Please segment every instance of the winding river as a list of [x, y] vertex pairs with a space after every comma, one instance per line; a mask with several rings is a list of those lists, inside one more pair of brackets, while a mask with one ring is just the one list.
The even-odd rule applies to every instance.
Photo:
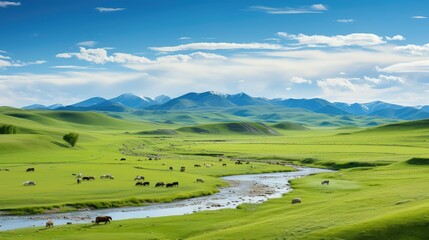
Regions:
[[173, 203], [160, 203], [137, 207], [114, 208], [97, 210], [79, 211], [64, 213], [34, 215], [18, 216], [0, 216], [0, 231], [22, 228], [44, 226], [48, 218], [52, 219], [56, 225], [63, 225], [69, 223], [75, 224], [80, 223], [90, 223], [96, 216], [109, 215], [115, 220], [168, 216], [190, 214], [200, 211], [211, 210], [215, 210], [227, 208], [234, 208], [243, 203], [261, 203], [271, 198], [279, 198], [284, 194], [292, 190], [288, 182], [288, 180], [305, 176], [321, 172], [329, 172], [330, 170], [323, 169], [298, 167], [296, 172], [239, 175], [224, 177], [221, 178], [231, 184], [227, 187], [221, 188], [219, 192], [212, 195], [182, 200], [171, 202]]

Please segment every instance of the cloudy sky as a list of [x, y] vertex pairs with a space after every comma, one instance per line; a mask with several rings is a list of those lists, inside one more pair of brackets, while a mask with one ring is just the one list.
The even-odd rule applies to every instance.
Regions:
[[126, 92], [152, 97], [163, 94], [175, 97], [188, 92], [216, 91], [226, 93], [245, 92], [253, 96], [272, 98], [323, 98], [331, 101], [356, 102], [367, 102], [378, 100], [407, 105], [429, 105], [429, 4], [427, 0], [313, 0], [109, 0], [30, 0], [12, 1], [0, 1], [0, 104], [18, 107], [36, 103], [47, 104], [61, 103], [69, 104], [94, 96], [110, 98]]

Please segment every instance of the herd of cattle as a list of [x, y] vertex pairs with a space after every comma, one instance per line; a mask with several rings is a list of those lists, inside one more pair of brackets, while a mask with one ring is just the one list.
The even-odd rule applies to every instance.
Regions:
[[[76, 183], [79, 184], [83, 181], [91, 181], [97, 179], [93, 176], [85, 176], [81, 173], [76, 174], [74, 173], [72, 174], [76, 179]], [[143, 176], [138, 175], [133, 179], [136, 181], [135, 186], [149, 186], [151, 182], [145, 181]], [[164, 187], [168, 188], [173, 187], [178, 187], [180, 182], [174, 182], [169, 183], [159, 182], [155, 183], [155, 187]], [[105, 174], [100, 176], [100, 179], [108, 179], [112, 180], [115, 179], [111, 174]], [[30, 180], [23, 183], [24, 186], [35, 186], [37, 182]], [[212, 163], [202, 163], [207, 168], [213, 167], [216, 164]], [[32, 167], [26, 169], [26, 172], [34, 172], [36, 168]], [[236, 160], [234, 165], [241, 165], [244, 161], [240, 160]], [[196, 179], [195, 183], [204, 183], [204, 179]], [[186, 172], [186, 167], [181, 165], [180, 172]], [[156, 155], [154, 158], [156, 160], [160, 160], [160, 157]], [[195, 164], [194, 167], [201, 167], [201, 164]], [[225, 167], [228, 165], [224, 162], [221, 166]], [[126, 161], [126, 158], [121, 158], [120, 161]], [[169, 166], [169, 170], [173, 171], [173, 167]], [[222, 158], [220, 158], [218, 162], [222, 162]], [[244, 163], [248, 164], [251, 162], [247, 161]], [[251, 165], [252, 169], [255, 167]], [[148, 160], [152, 160], [152, 156], [151, 158]]]
[[[97, 216], [93, 222], [92, 220], [92, 223], [97, 224], [104, 222], [106, 224], [111, 222], [112, 218], [111, 216]], [[52, 220], [48, 220], [45, 225], [47, 229], [48, 228], [53, 228], [54, 226], [54, 221]], [[71, 222], [67, 222], [67, 225], [73, 224]]]
[[[77, 184], [79, 184], [83, 181], [89, 181], [97, 179], [93, 176], [85, 176], [81, 173], [77, 174], [72, 174], [76, 179]], [[147, 186], [151, 185], [149, 181], [144, 181], [145, 177], [141, 175], [137, 175], [134, 179], [135, 183], [134, 186]], [[167, 183], [161, 182], [157, 182], [154, 187], [164, 187], [168, 188], [175, 187], [179, 187], [179, 181]], [[109, 216], [97, 216], [93, 222], [94, 224], [98, 224], [102, 222], [107, 223], [111, 223], [109, 222], [113, 219]], [[111, 174], [105, 174], [100, 176], [100, 179], [108, 179], [112, 180], [115, 179]], [[291, 204], [295, 204], [302, 203], [302, 198], [294, 198], [291, 200]], [[30, 180], [23, 183], [24, 186], [35, 186], [36, 182]], [[46, 221], [46, 228], [51, 228], [54, 224], [53, 220]], [[204, 163], [203, 165], [207, 168], [214, 166], [214, 163]], [[34, 172], [36, 168], [32, 167], [33, 168], [27, 168], [25, 172]], [[204, 180], [198, 177], [195, 182], [198, 183], [204, 183]], [[235, 160], [235, 165], [240, 165], [244, 162], [240, 160]], [[329, 185], [329, 180], [325, 180], [320, 183], [323, 185]], [[180, 169], [180, 172], [185, 172], [186, 169], [183, 165]], [[194, 167], [198, 168], [202, 165], [198, 164], [195, 164]], [[228, 165], [224, 162], [221, 166], [225, 167]], [[125, 158], [121, 158], [121, 161], [125, 161]], [[169, 170], [173, 170], [173, 167], [169, 167]], [[251, 162], [247, 161], [244, 163], [248, 164]], [[270, 162], [270, 164], [277, 164], [279, 163], [274, 163]], [[223, 161], [219, 158], [219, 162]], [[252, 164], [252, 170], [254, 167]], [[71, 223], [66, 224], [72, 224]]]

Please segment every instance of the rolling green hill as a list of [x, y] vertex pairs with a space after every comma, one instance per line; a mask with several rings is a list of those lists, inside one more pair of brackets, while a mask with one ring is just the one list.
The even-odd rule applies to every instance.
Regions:
[[280, 133], [264, 124], [260, 123], [244, 122], [238, 123], [223, 123], [202, 125], [191, 127], [184, 127], [177, 129], [177, 131], [186, 133], [209, 134], [233, 134], [256, 135], [280, 135]]
[[282, 122], [272, 125], [271, 126], [271, 127], [284, 130], [307, 130], [309, 129], [301, 124], [294, 123], [290, 122]]

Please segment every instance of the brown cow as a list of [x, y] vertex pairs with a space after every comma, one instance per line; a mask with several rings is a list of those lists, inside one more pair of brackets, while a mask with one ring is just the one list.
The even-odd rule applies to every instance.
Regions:
[[54, 226], [54, 224], [53, 220], [48, 220], [46, 223], [46, 228], [50, 228]]
[[113, 219], [109, 216], [97, 216], [95, 220], [95, 223], [98, 224], [101, 222], [104, 222], [106, 225], [106, 223], [110, 223], [110, 219], [111, 220]]

